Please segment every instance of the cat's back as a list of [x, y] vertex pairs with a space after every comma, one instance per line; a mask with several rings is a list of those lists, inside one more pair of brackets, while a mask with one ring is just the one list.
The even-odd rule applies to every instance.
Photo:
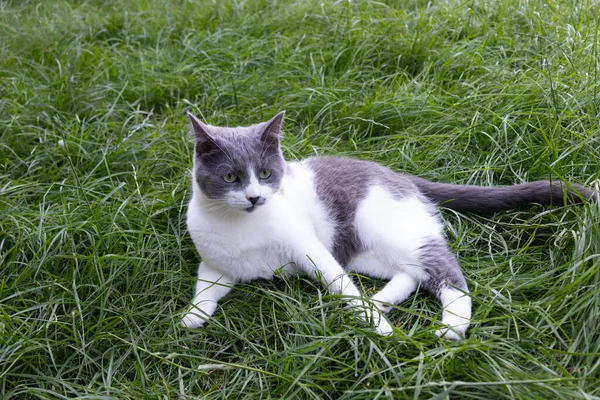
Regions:
[[[314, 190], [317, 198], [329, 220], [334, 227], [332, 252], [338, 261], [343, 265], [362, 250], [360, 233], [357, 229], [357, 215], [371, 215], [373, 211], [386, 213], [395, 211], [379, 209], [389, 203], [388, 198], [398, 207], [402, 207], [403, 200], [414, 199], [418, 205], [418, 211], [424, 206], [428, 209], [427, 201], [415, 185], [410, 177], [393, 171], [379, 164], [370, 161], [347, 158], [333, 157], [311, 157], [302, 162], [311, 171]], [[371, 210], [374, 204], [376, 210]]]
[[380, 186], [395, 197], [401, 198], [419, 194], [419, 191], [409, 176], [395, 172], [375, 162], [349, 158], [321, 156], [308, 158], [304, 162], [314, 174], [314, 186], [319, 197], [326, 203], [341, 206], [345, 204], [349, 207], [355, 208], [360, 201], [365, 198], [370, 188], [374, 186]]

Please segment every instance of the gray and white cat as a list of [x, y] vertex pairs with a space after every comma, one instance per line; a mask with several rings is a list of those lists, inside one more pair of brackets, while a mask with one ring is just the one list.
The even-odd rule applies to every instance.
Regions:
[[[189, 113], [195, 142], [193, 165], [193, 193], [187, 214], [188, 230], [201, 257], [193, 303], [181, 322], [184, 327], [201, 327], [216, 310], [217, 301], [229, 292], [234, 284], [260, 278], [272, 279], [276, 271], [305, 275], [322, 280], [330, 291], [347, 297], [351, 305], [358, 308], [362, 317], [373, 323], [378, 333], [385, 336], [394, 330], [384, 316], [394, 304], [402, 302], [419, 286], [438, 298], [443, 308], [441, 329], [437, 333], [455, 341], [463, 337], [470, 323], [471, 303], [468, 287], [456, 258], [447, 245], [436, 204], [456, 210], [488, 213], [508, 209], [530, 202], [549, 204], [577, 203], [597, 197], [589, 188], [555, 181], [541, 181], [507, 187], [484, 187], [435, 183], [419, 178], [398, 173], [373, 162], [345, 158], [314, 157], [298, 162], [285, 162], [280, 145], [283, 115], [282, 111], [269, 121], [246, 127], [231, 128], [210, 126]], [[361, 300], [361, 294], [348, 275], [348, 270], [390, 281], [368, 301]]]

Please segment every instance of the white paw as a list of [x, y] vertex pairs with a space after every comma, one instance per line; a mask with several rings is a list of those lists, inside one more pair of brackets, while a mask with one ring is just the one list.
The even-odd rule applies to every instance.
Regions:
[[379, 309], [358, 301], [353, 301], [350, 305], [354, 309], [359, 312], [360, 318], [367, 322], [372, 323], [376, 330], [379, 335], [385, 336], [389, 335], [393, 333], [393, 329], [392, 327], [382, 314]]
[[465, 337], [465, 332], [460, 329], [447, 327], [446, 327], [439, 329], [435, 332], [438, 337], [446, 339], [453, 341], [460, 341], [464, 339]]
[[183, 318], [181, 321], [181, 326], [185, 328], [199, 328], [203, 326], [204, 325], [206, 321], [197, 314], [193, 312], [188, 312]]
[[392, 306], [387, 304], [384, 304], [380, 302], [373, 299], [372, 299], [374, 303], [382, 314], [387, 314], [392, 310]]
[[376, 327], [376, 331], [379, 335], [384, 336], [388, 336], [392, 334], [393, 334], [393, 329], [391, 325], [384, 319], [382, 318], [379, 322], [379, 323]]
[[372, 315], [372, 322], [374, 326], [377, 333], [382, 336], [387, 336], [393, 334], [393, 329], [389, 322], [385, 318], [382, 314], [380, 314], [375, 308]]

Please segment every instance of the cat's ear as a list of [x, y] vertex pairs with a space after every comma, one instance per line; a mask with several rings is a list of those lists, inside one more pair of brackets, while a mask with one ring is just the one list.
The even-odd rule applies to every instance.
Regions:
[[192, 114], [190, 112], [186, 112], [191, 122], [192, 132], [194, 140], [196, 144], [195, 149], [200, 153], [208, 152], [209, 151], [216, 147], [218, 147], [214, 140], [209, 133], [209, 130], [206, 124], [205, 124]]
[[282, 135], [282, 125], [285, 113], [285, 111], [281, 111], [265, 124], [265, 128], [262, 134], [262, 139], [266, 141], [267, 140], [275, 140], [279, 141]]

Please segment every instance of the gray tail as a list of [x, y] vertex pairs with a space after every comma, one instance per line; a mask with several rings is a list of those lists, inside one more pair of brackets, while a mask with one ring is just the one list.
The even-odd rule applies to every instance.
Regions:
[[424, 195], [437, 204], [450, 209], [463, 212], [472, 212], [485, 214], [512, 209], [516, 207], [530, 203], [537, 203], [543, 205], [554, 205], [581, 204], [593, 200], [598, 201], [598, 194], [590, 188], [577, 184], [567, 183], [559, 181], [538, 181], [510, 186], [487, 187], [468, 185], [458, 185], [432, 182], [419, 178], [415, 178], [414, 182]]

